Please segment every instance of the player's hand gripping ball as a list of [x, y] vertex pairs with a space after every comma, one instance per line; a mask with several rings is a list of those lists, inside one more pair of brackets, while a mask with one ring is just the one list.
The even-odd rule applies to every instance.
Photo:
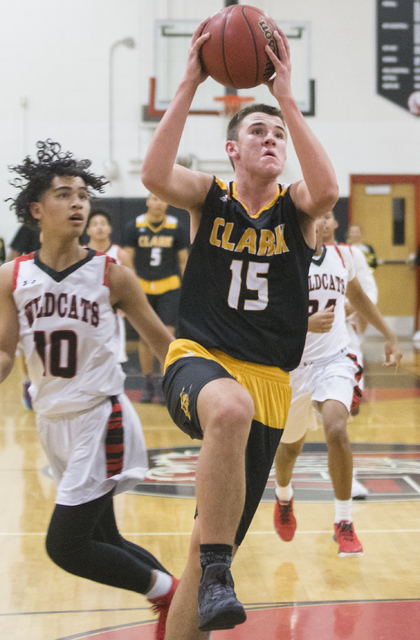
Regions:
[[204, 43], [201, 49], [201, 59], [206, 72], [215, 80], [224, 86], [239, 89], [251, 88], [260, 85], [274, 74], [274, 67], [265, 50], [267, 43], [278, 56], [277, 44], [273, 33], [277, 29], [275, 21], [258, 8], [247, 5], [231, 5], [214, 14], [203, 27], [202, 34], [210, 33], [211, 37]]

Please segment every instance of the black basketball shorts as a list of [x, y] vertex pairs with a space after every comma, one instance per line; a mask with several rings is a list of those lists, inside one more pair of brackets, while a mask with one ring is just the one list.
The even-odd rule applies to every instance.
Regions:
[[[208, 383], [215, 379], [224, 378], [237, 379], [218, 362], [212, 359], [192, 355], [181, 357], [167, 366], [163, 382], [163, 387], [170, 415], [179, 428], [194, 439], [204, 439], [197, 412], [197, 399], [200, 391]], [[250, 525], [265, 489], [283, 429], [270, 427], [254, 419], [251, 428], [246, 451], [246, 494], [244, 510], [235, 538], [235, 544], [240, 545]]]

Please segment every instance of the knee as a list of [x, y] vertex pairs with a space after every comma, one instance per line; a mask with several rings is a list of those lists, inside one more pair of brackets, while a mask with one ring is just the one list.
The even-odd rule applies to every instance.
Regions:
[[325, 435], [327, 446], [333, 446], [338, 447], [345, 448], [349, 447], [349, 439], [347, 434], [346, 423], [345, 421], [335, 421], [335, 422], [324, 425]]
[[286, 443], [280, 442], [277, 452], [276, 457], [276, 462], [282, 460], [287, 463], [292, 462], [297, 459], [301, 452], [303, 447], [304, 441], [304, 437], [303, 439], [293, 443]]
[[236, 433], [240, 438], [243, 435], [247, 437], [254, 415], [254, 405], [251, 396], [245, 391], [237, 396], [222, 398], [214, 407], [208, 424], [211, 428], [212, 432], [219, 438], [229, 437], [230, 440]]
[[66, 559], [68, 554], [67, 545], [64, 539], [56, 534], [50, 527], [48, 531], [45, 543], [46, 551], [51, 560], [56, 564], [62, 568], [66, 568], [67, 563]]
[[254, 414], [254, 404], [250, 395], [245, 390], [245, 392], [231, 398], [225, 398], [224, 400], [218, 408], [217, 415], [217, 421], [226, 425], [239, 426], [243, 424], [248, 425], [252, 421]]

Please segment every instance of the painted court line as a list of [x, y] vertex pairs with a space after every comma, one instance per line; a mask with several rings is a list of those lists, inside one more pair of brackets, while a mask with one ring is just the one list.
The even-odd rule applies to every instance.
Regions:
[[[142, 537], [157, 536], [165, 537], [182, 536], [191, 536], [191, 531], [187, 532], [122, 532], [121, 535], [126, 536], [138, 536]], [[372, 533], [377, 534], [402, 533], [420, 533], [420, 528], [412, 529], [369, 529], [365, 530], [358, 528], [357, 530], [358, 534], [367, 534]], [[46, 533], [35, 533], [28, 532], [24, 533], [18, 532], [0, 532], [0, 537], [4, 537], [11, 536], [15, 537], [20, 536], [46, 536]], [[304, 535], [327, 534], [331, 534], [331, 529], [325, 530], [307, 530], [309, 531], [296, 530], [295, 534]], [[277, 535], [273, 529], [269, 531], [248, 531], [246, 536], [253, 535]]]

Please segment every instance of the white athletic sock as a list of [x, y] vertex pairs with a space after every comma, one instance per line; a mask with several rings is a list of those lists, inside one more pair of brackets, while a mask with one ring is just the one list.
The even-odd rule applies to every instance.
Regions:
[[172, 586], [172, 576], [158, 570], [151, 571], [156, 575], [156, 582], [146, 595], [149, 600], [155, 599], [165, 595], [169, 592]]
[[291, 500], [293, 496], [293, 488], [291, 483], [290, 483], [285, 487], [283, 487], [276, 485], [276, 494], [278, 499], [282, 502], [287, 502]]
[[335, 498], [334, 502], [335, 504], [335, 523], [339, 523], [340, 521], [344, 520], [352, 522], [352, 499], [347, 500], [343, 501]]

